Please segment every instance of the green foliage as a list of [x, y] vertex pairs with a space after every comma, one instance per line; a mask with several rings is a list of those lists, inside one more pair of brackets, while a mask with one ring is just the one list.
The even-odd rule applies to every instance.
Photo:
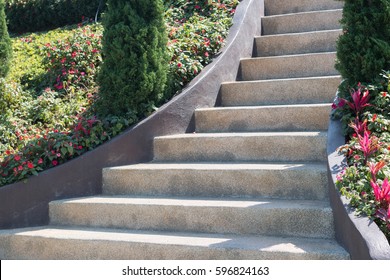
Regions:
[[131, 111], [141, 114], [146, 103], [157, 102], [163, 98], [167, 77], [168, 58], [167, 49], [167, 36], [164, 19], [164, 8], [162, 0], [127, 1], [123, 0], [109, 0], [107, 11], [103, 20], [105, 30], [103, 36], [103, 64], [98, 79], [100, 86], [99, 98], [96, 104], [100, 115], [123, 115]]
[[[337, 59], [336, 68], [347, 81], [349, 86], [355, 85], [359, 82], [366, 83], [372, 82], [383, 69], [390, 69], [390, 2], [387, 0], [345, 0], [342, 22], [341, 20], [344, 33], [338, 40], [337, 45]], [[341, 90], [339, 94], [348, 95], [348, 91]]]
[[[139, 119], [132, 111], [122, 116], [109, 115], [97, 118], [94, 106], [97, 95], [96, 75], [101, 63], [101, 35], [104, 29], [99, 23], [84, 26], [72, 26], [41, 33], [26, 34], [12, 39], [14, 53], [9, 74], [6, 79], [0, 79], [0, 85], [3, 98], [0, 106], [0, 186], [22, 180], [41, 171], [58, 165], [83, 153], [92, 149], [120, 133]], [[217, 54], [226, 36], [237, 1], [222, 0], [211, 5], [205, 5], [200, 1], [189, 1], [187, 6], [183, 1], [166, 1], [165, 22], [169, 31], [169, 47], [171, 62], [167, 61], [172, 81], [176, 81], [179, 86], [167, 93], [161, 103], [167, 99], [188, 82]], [[148, 115], [155, 110], [155, 101], [147, 99], [140, 109], [139, 115]], [[180, 69], [175, 67], [178, 63], [182, 63]], [[194, 65], [198, 65], [197, 71], [194, 71]], [[180, 17], [184, 13], [188, 19]]]
[[[4, 11], [4, 0], [0, 0], [0, 78], [4, 77], [8, 74], [9, 70], [10, 59], [12, 54], [12, 47], [10, 38], [8, 32], [6, 22], [6, 17]], [[1, 95], [0, 98], [1, 100]]]
[[171, 55], [171, 60], [169, 64], [170, 70], [171, 93], [175, 93], [190, 81], [207, 65], [223, 46], [225, 38], [232, 23], [232, 17], [239, 0], [224, 0], [216, 2], [205, 3], [205, 1], [194, 1], [176, 0], [174, 1], [165, 1], [166, 9], [166, 17], [169, 33], [169, 39], [168, 48]]
[[42, 31], [77, 23], [83, 20], [94, 19], [100, 5], [100, 12], [104, 10], [105, 6], [105, 0], [19, 0], [6, 0], [6, 12], [8, 19], [8, 25], [10, 32], [21, 34], [21, 33], [30, 32]]
[[[362, 96], [363, 92], [368, 93], [366, 102], [363, 105], [362, 99], [355, 96], [341, 103], [344, 99], [340, 99], [336, 106], [338, 113], [342, 115], [342, 123], [350, 128], [346, 130], [349, 140], [347, 144], [339, 148], [339, 151], [345, 155], [347, 159], [348, 167], [338, 175], [336, 184], [342, 194], [348, 198], [351, 205], [356, 208], [358, 214], [365, 215], [375, 221], [390, 241], [390, 186], [387, 179], [390, 178], [390, 168], [388, 164], [390, 160], [390, 98], [389, 94], [390, 84], [390, 73], [386, 72], [375, 83], [356, 86], [355, 94], [359, 88]], [[357, 108], [360, 103], [360, 109], [357, 113]]]

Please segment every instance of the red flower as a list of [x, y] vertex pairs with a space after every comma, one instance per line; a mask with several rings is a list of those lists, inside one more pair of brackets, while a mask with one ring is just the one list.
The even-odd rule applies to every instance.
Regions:
[[195, 8], [196, 9], [200, 9], [200, 6], [199, 5], [195, 5], [194, 9]]
[[22, 171], [23, 170], [23, 166], [21, 164], [18, 168], [19, 171]]
[[16, 160], [14, 161], [18, 161], [22, 158], [18, 155], [15, 155], [14, 159]]
[[182, 65], [180, 62], [179, 62], [177, 65], [179, 69]]
[[58, 165], [58, 161], [54, 160], [53, 159], [52, 163], [54, 166]]
[[34, 168], [34, 164], [30, 162], [28, 162], [27, 165], [29, 169], [30, 169]]
[[9, 155], [11, 154], [11, 151], [10, 150], [6, 150], [6, 154]]

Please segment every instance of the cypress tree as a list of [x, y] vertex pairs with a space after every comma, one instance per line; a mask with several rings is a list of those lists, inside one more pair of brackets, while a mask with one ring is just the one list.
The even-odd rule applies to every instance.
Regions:
[[123, 115], [130, 112], [141, 114], [146, 104], [152, 102], [158, 102], [163, 96], [167, 78], [168, 65], [167, 34], [164, 19], [164, 6], [162, 0], [107, 0], [107, 11], [103, 19], [103, 23], [105, 30], [103, 36], [103, 64], [98, 77], [99, 87], [99, 97], [96, 104], [98, 115]]
[[0, 78], [6, 76], [9, 70], [12, 51], [12, 45], [8, 32], [6, 22], [6, 18], [4, 8], [5, 10], [5, 4], [4, 0], [0, 0]]
[[346, 80], [347, 84], [351, 86], [355, 85], [359, 82], [368, 83], [376, 79], [382, 70], [390, 70], [390, 0], [345, 0], [343, 15], [341, 22], [343, 28], [344, 34], [339, 37], [337, 44], [337, 59], [336, 68]]

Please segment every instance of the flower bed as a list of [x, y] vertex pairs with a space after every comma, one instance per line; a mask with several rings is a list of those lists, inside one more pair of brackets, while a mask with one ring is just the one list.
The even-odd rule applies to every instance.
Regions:
[[[98, 119], [93, 104], [98, 90], [95, 80], [95, 75], [102, 61], [100, 56], [102, 27], [98, 24], [92, 25], [81, 25], [77, 28], [52, 31], [44, 34], [33, 34], [14, 38], [14, 66], [7, 80], [0, 81], [2, 96], [0, 102], [0, 108], [5, 113], [1, 115], [0, 138], [0, 186], [24, 179], [45, 169], [56, 166], [85, 152], [92, 149], [111, 138], [153, 111], [153, 107], [146, 108], [140, 115], [128, 115], [124, 117], [110, 116], [104, 119]], [[189, 81], [206, 65], [222, 46], [238, 1], [221, 1], [205, 4], [201, 1], [167, 1], [167, 26], [170, 31], [169, 47], [172, 53], [171, 70], [176, 82], [172, 95]], [[196, 47], [200, 52], [192, 52]]]
[[347, 159], [348, 166], [338, 175], [336, 184], [342, 195], [346, 196], [349, 200], [351, 205], [356, 208], [358, 214], [365, 215], [376, 222], [385, 235], [390, 241], [390, 186], [389, 181], [390, 173], [390, 169], [388, 164], [390, 159], [389, 153], [390, 147], [390, 120], [389, 115], [390, 111], [390, 97], [389, 92], [390, 88], [389, 77], [389, 73], [385, 73], [381, 79], [372, 84], [366, 85], [359, 84], [353, 89], [351, 89], [351, 96], [344, 98], [338, 98], [333, 105], [335, 117], [340, 115], [348, 141], [346, 145], [340, 147], [339, 151], [345, 155]]

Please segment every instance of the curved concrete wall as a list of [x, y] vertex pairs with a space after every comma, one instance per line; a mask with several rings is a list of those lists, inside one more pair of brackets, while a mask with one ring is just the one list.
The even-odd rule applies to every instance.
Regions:
[[244, 0], [237, 7], [226, 45], [219, 56], [208, 66], [178, 95], [152, 115], [114, 139], [96, 149], [60, 166], [41, 173], [36, 177], [29, 178], [26, 183], [20, 182], [0, 188], [0, 228], [8, 228], [41, 225], [48, 223], [48, 202], [53, 200], [79, 196], [100, 194], [102, 183], [102, 168], [107, 167], [144, 162], [153, 160], [153, 138], [157, 136], [188, 132], [192, 132], [194, 128], [194, 109], [202, 107], [211, 107], [217, 104], [219, 89], [222, 82], [236, 80], [239, 66], [240, 58], [251, 57], [253, 48], [254, 36], [261, 34], [261, 17], [264, 13], [264, 0]]
[[348, 200], [340, 194], [335, 185], [336, 180], [336, 176], [346, 165], [346, 159], [343, 155], [339, 155], [336, 151], [337, 148], [345, 144], [345, 139], [342, 133], [341, 123], [338, 121], [331, 120], [329, 125], [328, 134], [328, 143], [327, 150], [328, 154], [329, 184], [329, 190], [331, 203], [334, 214], [336, 238], [340, 244], [344, 246], [346, 250], [350, 253], [352, 259], [390, 259], [390, 247], [386, 238], [375, 223], [371, 221], [366, 217], [358, 217], [355, 212], [348, 204]]

